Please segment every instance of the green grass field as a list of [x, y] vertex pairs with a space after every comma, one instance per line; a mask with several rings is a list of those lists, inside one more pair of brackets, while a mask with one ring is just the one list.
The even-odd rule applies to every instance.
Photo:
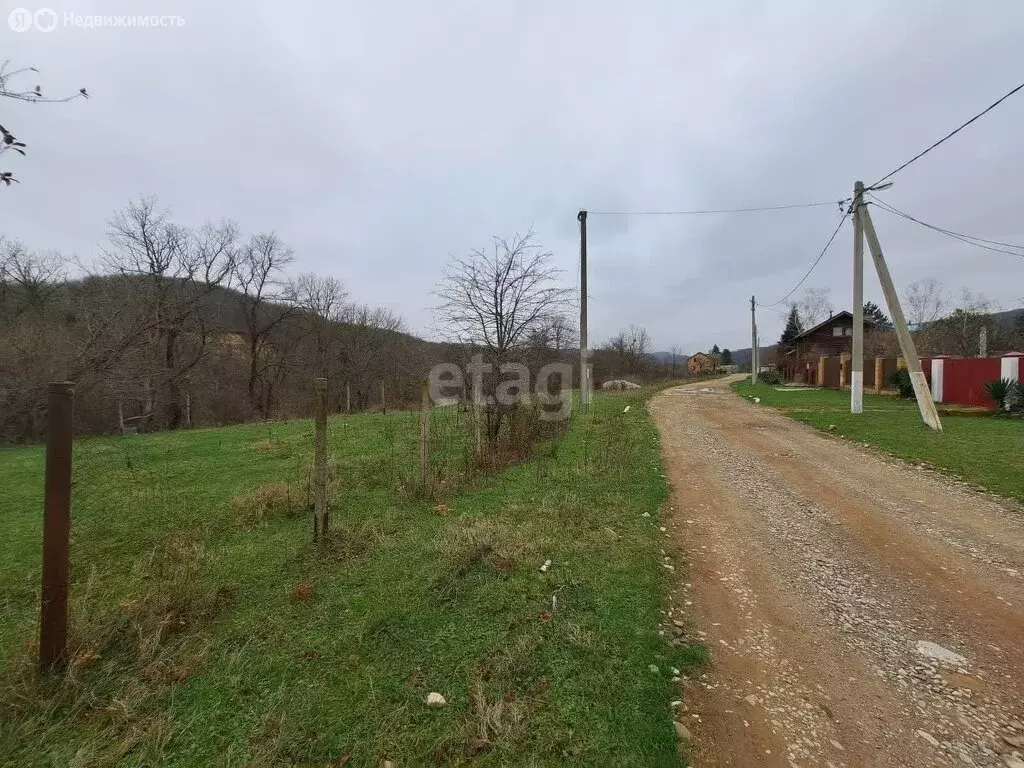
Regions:
[[[301, 421], [83, 441], [76, 444], [72, 547], [73, 665], [64, 679], [36, 681], [33, 665], [38, 595], [43, 451], [39, 446], [0, 449], [0, 764], [24, 766], [248, 766], [285, 764], [376, 766], [384, 758], [399, 765], [532, 765], [679, 766], [668, 702], [679, 694], [670, 670], [702, 663], [706, 652], [699, 646], [673, 646], [659, 632], [665, 600], [657, 520], [668, 489], [661, 470], [655, 431], [642, 392], [600, 395], [590, 416], [574, 415], [569, 431], [538, 448], [536, 458], [503, 471], [452, 481], [447, 495], [427, 501], [413, 493], [417, 415], [405, 413], [332, 419], [330, 438], [334, 475], [331, 542], [313, 547], [309, 512], [291, 514], [312, 454], [312, 423]], [[434, 435], [451, 435], [446, 463], [452, 473], [464, 462], [464, 428], [452, 423], [454, 409], [436, 409]], [[424, 706], [429, 691], [441, 692], [450, 704], [438, 710]]]
[[1024, 501], [1024, 420], [982, 415], [946, 415], [942, 417], [943, 432], [938, 434], [923, 424], [915, 402], [901, 400], [885, 395], [865, 394], [863, 414], [856, 416], [849, 413], [849, 391], [814, 389], [793, 389], [781, 391], [770, 385], [753, 385], [747, 379], [733, 386], [740, 395], [760, 397], [762, 406], [777, 408], [790, 417], [826, 431], [835, 424], [834, 433], [848, 439], [876, 446], [901, 458], [928, 464], [999, 494]]

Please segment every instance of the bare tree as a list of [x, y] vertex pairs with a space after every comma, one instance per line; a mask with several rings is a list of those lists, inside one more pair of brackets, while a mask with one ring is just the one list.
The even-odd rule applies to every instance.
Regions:
[[7, 307], [9, 312], [16, 315], [28, 309], [40, 310], [56, 293], [67, 279], [67, 260], [59, 253], [54, 251], [39, 253], [26, 250], [22, 243], [16, 241], [0, 242], [0, 307]]
[[439, 327], [453, 340], [481, 347], [487, 351], [493, 363], [498, 364], [508, 359], [509, 353], [525, 342], [530, 332], [540, 328], [561, 309], [569, 295], [569, 291], [554, 285], [561, 271], [552, 265], [553, 255], [535, 242], [534, 234], [531, 230], [525, 236], [515, 235], [509, 240], [494, 236], [490, 251], [475, 250], [467, 257], [453, 257], [444, 269], [442, 279], [434, 293], [441, 301], [434, 311]]
[[834, 306], [830, 298], [831, 288], [813, 288], [807, 287], [799, 300], [795, 302], [800, 317], [804, 324], [804, 328], [811, 328], [828, 318], [834, 311]]
[[[611, 353], [612, 361], [612, 371], [616, 376], [642, 374], [649, 366], [651, 361], [649, 357], [650, 351], [650, 337], [645, 328], [635, 325], [631, 325], [606, 342], [601, 349], [606, 353]], [[603, 362], [599, 358], [598, 363]]]
[[[490, 250], [476, 249], [466, 257], [453, 257], [444, 269], [441, 280], [435, 291], [440, 303], [435, 308], [436, 326], [449, 338], [482, 351], [487, 362], [500, 371], [503, 364], [511, 362], [526, 348], [532, 334], [544, 328], [546, 323], [563, 309], [570, 292], [556, 284], [561, 271], [553, 266], [553, 254], [535, 241], [535, 234], [531, 231], [522, 236], [516, 234], [510, 239], [493, 236]], [[489, 433], [492, 439], [498, 435], [504, 411], [500, 407], [489, 413]], [[492, 377], [483, 381], [484, 395], [490, 396], [497, 387], [497, 379]]]
[[[78, 98], [89, 98], [85, 88], [81, 88], [76, 94], [62, 97], [48, 97], [43, 94], [41, 86], [37, 84], [32, 89], [22, 89], [14, 84], [15, 79], [29, 72], [39, 73], [34, 67], [10, 70], [10, 61], [4, 61], [0, 66], [0, 96], [19, 101], [34, 103], [47, 103], [66, 102]], [[25, 156], [26, 145], [0, 124], [0, 155], [12, 150], [20, 155]], [[18, 182], [11, 171], [0, 171], [0, 184], [10, 186], [12, 182]]]
[[335, 278], [308, 272], [300, 274], [290, 286], [289, 291], [291, 298], [301, 310], [309, 335], [313, 338], [315, 348], [313, 368], [316, 376], [326, 377], [328, 372], [328, 359], [333, 339], [332, 331], [342, 316], [348, 294], [341, 282]]
[[933, 354], [945, 354], [963, 357], [973, 357], [979, 353], [979, 343], [981, 331], [984, 327], [988, 334], [989, 349], [1009, 348], [1012, 344], [1012, 336], [991, 318], [991, 313], [998, 310], [998, 305], [983, 294], [974, 292], [964, 288], [957, 306], [952, 312], [929, 323], [921, 333], [923, 347]]
[[919, 329], [925, 324], [936, 321], [948, 311], [951, 300], [951, 296], [940, 281], [933, 278], [928, 278], [911, 283], [906, 287], [903, 298], [903, 303], [906, 309], [907, 320], [910, 325]]
[[252, 236], [248, 242], [240, 251], [234, 265], [233, 276], [246, 329], [249, 355], [247, 394], [251, 407], [264, 418], [268, 417], [273, 404], [274, 389], [283, 377], [285, 366], [282, 351], [271, 343], [272, 335], [277, 328], [294, 316], [297, 306], [283, 287], [281, 279], [284, 269], [294, 261], [293, 252], [282, 243], [275, 233], [261, 233]]
[[577, 325], [567, 313], [557, 312], [550, 317], [546, 323], [552, 346], [557, 351], [573, 349], [578, 345], [579, 337]]
[[175, 428], [182, 424], [182, 381], [205, 355], [208, 338], [205, 299], [214, 289], [230, 280], [233, 267], [238, 230], [234, 222], [224, 221], [217, 225], [207, 224], [196, 233], [171, 222], [169, 211], [157, 209], [156, 197], [151, 196], [132, 202], [123, 210], [115, 213], [108, 226], [109, 248], [105, 251], [104, 262], [107, 268], [129, 281], [135, 289], [134, 295], [150, 319], [147, 330], [150, 351], [149, 374], [140, 378], [144, 383], [144, 411], [150, 418], [157, 411], [158, 391], [162, 390], [168, 426]]
[[338, 317], [340, 324], [337, 330], [339, 352], [337, 358], [339, 378], [355, 388], [356, 408], [362, 408], [368, 405], [371, 391], [376, 393], [380, 380], [389, 380], [391, 386], [397, 385], [396, 364], [402, 364], [394, 356], [396, 335], [403, 331], [403, 323], [401, 317], [385, 307], [376, 307], [352, 302], [344, 304]]
[[669, 350], [670, 354], [670, 376], [674, 378], [676, 374], [676, 366], [682, 355], [682, 349], [677, 345], [672, 345]]

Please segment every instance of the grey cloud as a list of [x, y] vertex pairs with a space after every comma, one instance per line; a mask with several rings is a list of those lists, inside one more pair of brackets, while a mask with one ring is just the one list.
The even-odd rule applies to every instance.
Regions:
[[[59, 14], [180, 14], [186, 25], [168, 29], [58, 29], [50, 33], [0, 31], [6, 58], [42, 69], [41, 83], [55, 93], [88, 85], [95, 98], [65, 105], [4, 105], [3, 119], [29, 142], [30, 155], [13, 166], [23, 184], [3, 192], [0, 231], [37, 247], [94, 253], [111, 211], [141, 193], [156, 193], [184, 222], [231, 216], [247, 230], [275, 229], [298, 253], [298, 269], [323, 271], [342, 279], [356, 297], [401, 311], [413, 329], [428, 333], [430, 290], [447, 256], [486, 244], [490, 235], [535, 229], [572, 282], [577, 278], [576, 211], [725, 207], [837, 199], [848, 194], [856, 177], [871, 182], [1004, 92], [1018, 79], [1024, 7], [1017, 3], [865, 2], [852, 6], [813, 2], [684, 4], [669, 0], [639, 4], [526, 2], [517, 4], [360, 2], [269, 4], [185, 1], [69, 3], [46, 0]], [[630, 322], [647, 326], [658, 347], [747, 346], [749, 295], [777, 299], [800, 277], [835, 224], [833, 208], [713, 217], [591, 217], [591, 337], [599, 341]], [[1024, 167], [1024, 97], [1012, 100], [899, 176], [887, 198], [900, 208], [961, 231], [1022, 242], [1019, 183]], [[969, 248], [879, 212], [875, 220], [899, 282], [935, 275], [954, 289], [965, 284], [1011, 306], [1022, 292], [1024, 260]], [[850, 241], [846, 230], [807, 284], [831, 287], [836, 305], [848, 305]], [[764, 313], [761, 333], [771, 341], [782, 327], [777, 313]], [[868, 297], [879, 299], [869, 274]]]

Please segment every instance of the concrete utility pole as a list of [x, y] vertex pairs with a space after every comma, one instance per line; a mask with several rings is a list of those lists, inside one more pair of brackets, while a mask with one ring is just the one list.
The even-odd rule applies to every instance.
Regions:
[[752, 384], [758, 384], [758, 370], [759, 366], [758, 355], [758, 345], [756, 321], [756, 301], [755, 296], [751, 296], [752, 345], [751, 350], [751, 378]]
[[864, 240], [860, 211], [865, 186], [858, 180], [855, 184], [852, 204], [854, 237], [853, 250], [853, 332], [851, 370], [851, 414], [859, 414], [863, 413], [863, 346], [864, 342], [863, 287], [863, 262]]
[[902, 353], [913, 387], [923, 421], [934, 430], [942, 432], [942, 426], [917, 353], [890, 274], [879, 243], [867, 205], [861, 205], [860, 214], [864, 235], [868, 243], [891, 318], [893, 322]]
[[580, 224], [580, 326], [579, 330], [580, 342], [580, 398], [581, 408], [585, 411], [589, 410], [591, 395], [591, 388], [589, 365], [590, 352], [588, 347], [587, 314], [587, 210], [580, 210], [577, 217]]

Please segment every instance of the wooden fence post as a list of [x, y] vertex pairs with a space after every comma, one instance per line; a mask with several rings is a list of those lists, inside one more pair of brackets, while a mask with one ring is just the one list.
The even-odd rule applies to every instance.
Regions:
[[420, 444], [420, 469], [421, 483], [425, 489], [429, 478], [429, 432], [430, 404], [429, 385], [427, 380], [423, 380], [421, 386]]
[[382, 413], [386, 413], [385, 385], [385, 381], [382, 379], [380, 383], [380, 395], [381, 407]]
[[313, 481], [314, 493], [314, 520], [313, 541], [317, 542], [326, 538], [329, 522], [328, 498], [327, 433], [327, 400], [326, 396], [327, 378], [316, 378], [314, 382], [315, 386], [315, 445]]
[[346, 381], [345, 390], [345, 397], [346, 407], [345, 405], [346, 414], [351, 414], [351, 407], [350, 384]]
[[47, 427], [47, 440], [45, 464], [45, 489], [42, 552], [42, 581], [40, 623], [39, 664], [42, 672], [63, 670], [67, 662], [69, 553], [73, 434], [72, 429], [73, 405], [73, 384], [69, 382], [50, 383], [48, 392]]
[[185, 426], [190, 429], [192, 426], [191, 390], [191, 379], [190, 375], [186, 375], [185, 380], [185, 386], [186, 388], [184, 402], [184, 412]]

